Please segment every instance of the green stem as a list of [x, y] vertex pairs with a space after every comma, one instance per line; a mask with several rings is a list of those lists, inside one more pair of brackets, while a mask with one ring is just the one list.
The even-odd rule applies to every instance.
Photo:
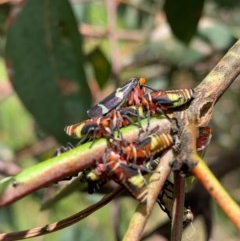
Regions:
[[[90, 166], [96, 161], [102, 160], [102, 157], [105, 152], [107, 145], [107, 139], [101, 138], [92, 145], [92, 142], [86, 143], [58, 156], [42, 162], [26, 169], [14, 176], [3, 179], [0, 183], [0, 207], [7, 205], [40, 188], [48, 186], [51, 184], [77, 173]], [[170, 129], [170, 123], [167, 119], [160, 117], [152, 117], [149, 121], [145, 119], [141, 123], [143, 128], [143, 132], [142, 136], [152, 130], [159, 129], [156, 131], [168, 133]], [[139, 127], [132, 125], [121, 130], [123, 137], [129, 141], [136, 140], [139, 136]]]

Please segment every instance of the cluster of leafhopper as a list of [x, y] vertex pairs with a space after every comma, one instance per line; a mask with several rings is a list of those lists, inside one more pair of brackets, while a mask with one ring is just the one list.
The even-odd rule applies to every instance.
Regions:
[[[100, 160], [96, 160], [92, 167], [82, 171], [82, 179], [88, 183], [89, 189], [89, 193], [93, 193], [109, 180], [112, 180], [125, 187], [133, 197], [143, 203], [147, 202], [148, 187], [144, 175], [153, 172], [159, 163], [164, 152], [170, 148], [177, 149], [175, 145], [179, 145], [176, 137], [171, 133], [162, 133], [157, 131], [153, 133], [149, 132], [139, 134], [137, 139], [133, 141], [129, 141], [123, 138], [121, 134], [121, 128], [131, 125], [137, 125], [141, 133], [141, 120], [150, 118], [157, 115], [172, 121], [168, 113], [175, 111], [180, 107], [190, 102], [194, 97], [194, 89], [162, 90], [154, 90], [146, 85], [146, 79], [142, 78], [132, 78], [123, 86], [117, 89], [97, 104], [88, 110], [87, 113], [90, 119], [72, 125], [66, 126], [64, 130], [69, 136], [80, 139], [78, 146], [91, 141], [90, 149], [94, 145], [94, 141], [99, 138], [103, 137], [107, 139], [108, 144], [104, 154]], [[162, 209], [171, 217], [173, 202], [173, 184], [168, 180], [160, 193], [157, 201]], [[199, 140], [201, 147], [207, 142], [202, 139], [208, 139], [208, 133], [202, 131], [202, 135]], [[189, 213], [189, 209], [185, 209], [183, 220], [185, 222]], [[58, 150], [65, 151], [74, 147], [70, 145]]]

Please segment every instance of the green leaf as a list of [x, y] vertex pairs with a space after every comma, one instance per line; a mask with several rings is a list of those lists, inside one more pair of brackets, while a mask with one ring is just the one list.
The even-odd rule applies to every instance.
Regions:
[[10, 4], [6, 2], [4, 5], [4, 3], [0, 3], [0, 10], [1, 8], [0, 15], [0, 53], [2, 56], [2, 51], [4, 47], [5, 37], [4, 33], [5, 31], [7, 19], [8, 19], [10, 10], [11, 10], [11, 8]]
[[228, 27], [221, 23], [222, 24], [215, 22], [217, 23], [212, 22], [214, 23], [210, 24], [207, 26], [200, 29], [199, 28], [199, 33], [200, 37], [203, 37], [203, 39], [207, 40], [213, 47], [219, 51], [222, 51], [228, 48], [229, 48], [234, 41], [234, 39]]
[[109, 79], [111, 72], [111, 67], [110, 63], [102, 51], [99, 47], [97, 47], [89, 53], [88, 58], [89, 62], [91, 63], [94, 70], [95, 76], [97, 80], [100, 87], [102, 88], [106, 83]]
[[100, 26], [105, 27], [107, 24], [107, 11], [105, 5], [100, 1], [92, 1], [90, 5], [89, 3], [89, 8], [86, 10], [88, 10], [87, 14], [88, 14], [87, 18], [85, 19], [89, 24], [96, 25], [96, 22], [98, 26]]
[[198, 23], [201, 16], [204, 4], [204, 0], [166, 0], [164, 6], [164, 10], [165, 10], [168, 22], [170, 25], [173, 32], [177, 38], [186, 43], [188, 43], [196, 32]]
[[214, 0], [215, 4], [219, 6], [221, 8], [225, 9], [225, 10], [229, 8], [236, 8], [240, 6], [240, 2], [235, 0]]
[[64, 126], [77, 121], [86, 116], [86, 109], [90, 106], [91, 100], [91, 95], [86, 80], [84, 65], [85, 60], [82, 48], [82, 40], [78, 32], [78, 28], [71, 8], [67, 0], [57, 1], [59, 0], [38, 0], [32, 1], [28, 0], [10, 28], [8, 34], [6, 52], [6, 59], [11, 75], [12, 83], [17, 93], [24, 104], [34, 117], [43, 130], [55, 136], [60, 142], [66, 142], [66, 137], [63, 131]]
[[[171, 38], [169, 38], [164, 41], [154, 42], [149, 44], [145, 44], [141, 49], [138, 49], [134, 55], [134, 62], [137, 63], [141, 64], [145, 64], [148, 62], [155, 62], [160, 60], [166, 62], [170, 65], [191, 65], [198, 62], [199, 61], [205, 57], [206, 55], [205, 53], [201, 53], [201, 50], [195, 49], [191, 46], [188, 46], [184, 44], [176, 39]], [[168, 45], [171, 47], [166, 47]]]

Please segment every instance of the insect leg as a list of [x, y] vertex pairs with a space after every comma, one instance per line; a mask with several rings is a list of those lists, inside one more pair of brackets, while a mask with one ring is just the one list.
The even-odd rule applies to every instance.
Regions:
[[74, 148], [74, 145], [69, 142], [65, 145], [67, 146], [62, 146], [56, 149], [56, 150], [53, 155], [53, 157], [56, 156], [58, 156], [65, 152], [66, 152]]

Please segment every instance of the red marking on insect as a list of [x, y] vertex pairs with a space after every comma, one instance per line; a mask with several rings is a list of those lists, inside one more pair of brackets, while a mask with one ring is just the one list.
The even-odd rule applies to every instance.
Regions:
[[105, 115], [115, 108], [118, 108], [122, 106], [125, 106], [125, 102], [127, 106], [134, 105], [139, 105], [140, 103], [140, 97], [142, 97], [145, 93], [145, 87], [146, 79], [141, 77], [139, 78], [133, 78], [123, 86], [116, 89], [116, 90], [106, 97], [96, 105], [90, 108], [87, 112], [89, 117], [93, 117]]
[[154, 134], [147, 137], [140, 141], [141, 142], [135, 143], [133, 142], [125, 147], [122, 148], [127, 160], [131, 160], [140, 165], [150, 158], [151, 158], [155, 155], [160, 153], [166, 149], [172, 146], [173, 146], [174, 142], [172, 137], [168, 134], [163, 133], [161, 134]]
[[205, 149], [210, 142], [211, 140], [212, 135], [212, 131], [210, 127], [206, 126], [207, 127], [200, 127], [199, 130], [199, 136], [198, 136], [196, 141], [197, 151], [201, 151]]

